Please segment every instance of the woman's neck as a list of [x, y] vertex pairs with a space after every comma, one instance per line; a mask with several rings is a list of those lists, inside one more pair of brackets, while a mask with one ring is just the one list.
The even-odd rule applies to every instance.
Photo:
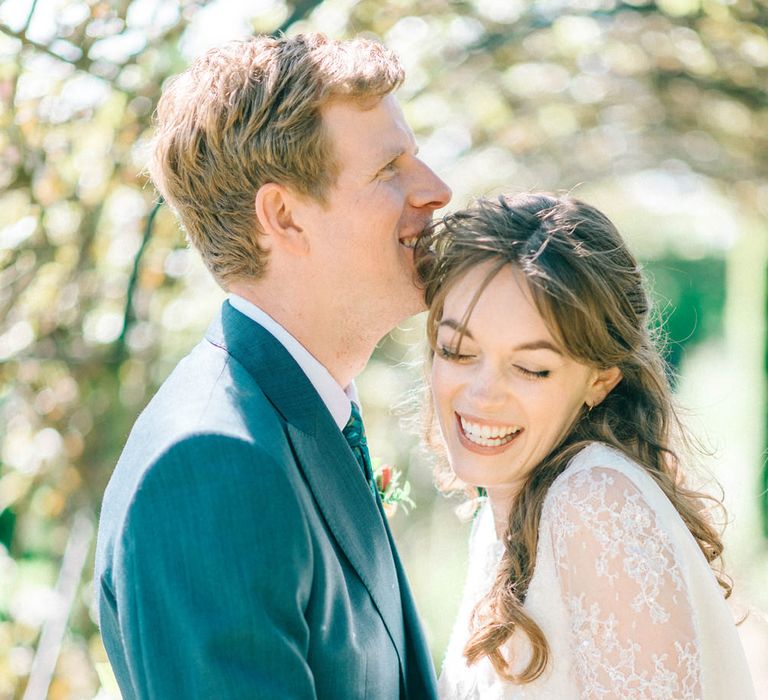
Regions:
[[498, 540], [503, 538], [508, 530], [510, 514], [523, 485], [515, 483], [486, 487], [486, 490], [493, 515], [494, 524]]

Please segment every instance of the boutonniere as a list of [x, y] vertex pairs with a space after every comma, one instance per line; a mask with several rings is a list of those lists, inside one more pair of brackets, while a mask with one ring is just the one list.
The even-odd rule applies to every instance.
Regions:
[[392, 518], [397, 511], [398, 506], [402, 507], [403, 512], [407, 514], [409, 509], [415, 507], [415, 503], [410, 497], [411, 486], [409, 481], [405, 479], [401, 471], [392, 465], [386, 463], [382, 464], [376, 458], [373, 462], [373, 471], [374, 481], [380, 497], [385, 512], [388, 518]]

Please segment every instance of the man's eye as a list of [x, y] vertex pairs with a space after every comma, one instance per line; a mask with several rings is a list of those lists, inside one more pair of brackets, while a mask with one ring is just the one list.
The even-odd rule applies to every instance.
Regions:
[[383, 167], [379, 172], [379, 174], [391, 174], [395, 172], [397, 168], [395, 161], [393, 160]]

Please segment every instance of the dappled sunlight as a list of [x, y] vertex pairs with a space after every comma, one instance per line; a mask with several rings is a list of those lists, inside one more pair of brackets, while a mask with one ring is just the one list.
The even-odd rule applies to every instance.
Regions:
[[[322, 30], [339, 37], [365, 32], [381, 38], [401, 55], [408, 76], [399, 96], [425, 159], [455, 191], [449, 211], [480, 195], [532, 189], [571, 193], [601, 208], [618, 223], [654, 281], [660, 324], [666, 329], [679, 397], [694, 428], [715, 450], [703, 466], [723, 485], [729, 517], [725, 563], [735, 580], [735, 608], [752, 611], [740, 629], [762, 694], [768, 697], [767, 652], [768, 500], [766, 496], [766, 298], [768, 187], [768, 115], [764, 95], [768, 71], [768, 8], [758, 0], [731, 3], [697, 0], [536, 2], [481, 0], [460, 3], [330, 0], [302, 3], [284, 1], [137, 0], [115, 3], [68, 0], [7, 0], [0, 5], [0, 400], [0, 696], [21, 700], [31, 673], [54, 700], [118, 697], [94, 619], [92, 533], [103, 491], [131, 425], [175, 363], [195, 345], [224, 297], [165, 205], [146, 228], [158, 198], [146, 175], [153, 112], [164, 81], [213, 44], [255, 32]], [[423, 315], [405, 322], [383, 339], [358, 383], [372, 456], [399, 468], [411, 482], [416, 509], [393, 516], [392, 525], [439, 665], [465, 578], [468, 526], [453, 513], [459, 501], [435, 493], [430, 462], [419, 448], [418, 428], [425, 350]]]

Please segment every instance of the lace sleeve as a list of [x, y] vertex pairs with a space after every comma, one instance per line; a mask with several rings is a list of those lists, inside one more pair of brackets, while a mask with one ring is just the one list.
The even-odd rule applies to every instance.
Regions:
[[701, 697], [700, 662], [689, 595], [669, 537], [643, 495], [628, 477], [613, 469], [595, 468], [571, 475], [554, 496], [549, 514], [556, 567], [564, 602], [569, 614], [575, 677], [583, 699], [623, 698], [627, 700], [695, 699]]

